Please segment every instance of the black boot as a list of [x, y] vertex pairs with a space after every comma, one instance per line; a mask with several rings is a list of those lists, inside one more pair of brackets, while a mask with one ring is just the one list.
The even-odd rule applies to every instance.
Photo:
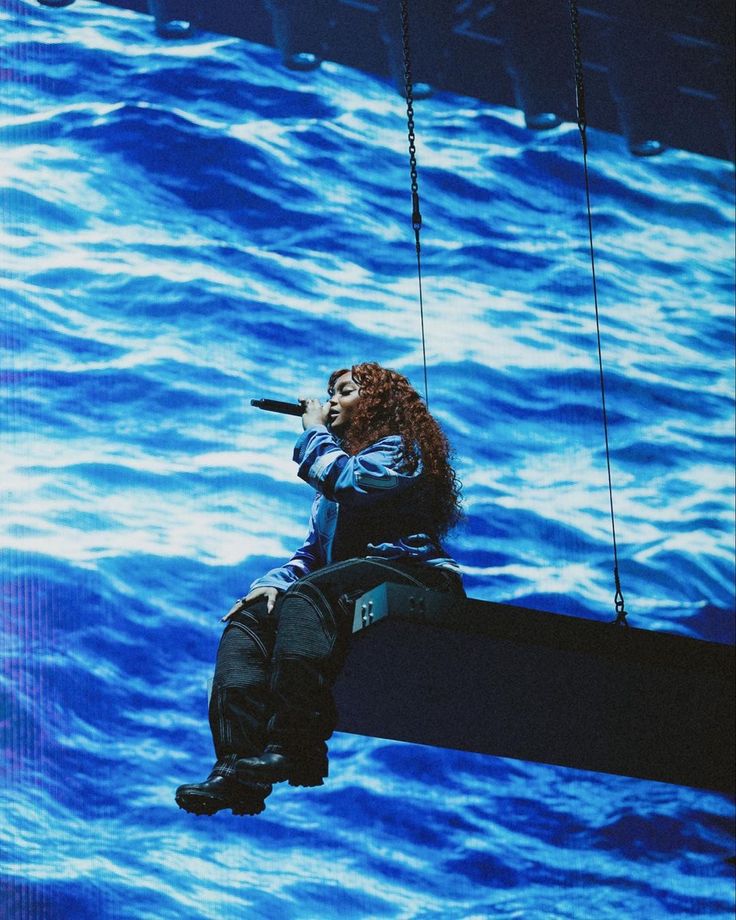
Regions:
[[288, 781], [290, 785], [297, 787], [311, 787], [323, 785], [324, 778], [328, 776], [328, 761], [326, 744], [321, 742], [299, 751], [287, 751], [278, 745], [269, 745], [261, 756], [257, 757], [240, 758], [235, 765], [236, 774], [241, 781], [254, 783], [258, 782], [267, 784]]
[[197, 815], [212, 815], [221, 810], [230, 808], [234, 815], [257, 815], [265, 809], [265, 800], [272, 791], [272, 784], [263, 782], [243, 782], [234, 776], [226, 776], [214, 772], [202, 783], [180, 785], [176, 791], [175, 798], [180, 808]]
[[330, 688], [331, 682], [325, 660], [294, 657], [276, 657], [272, 665], [271, 676], [271, 702], [273, 710], [266, 728], [268, 743], [261, 755], [239, 757], [235, 763], [235, 773], [242, 781], [270, 783], [287, 781], [293, 786], [320, 786], [328, 773], [327, 748], [325, 742], [331, 735], [338, 720]]

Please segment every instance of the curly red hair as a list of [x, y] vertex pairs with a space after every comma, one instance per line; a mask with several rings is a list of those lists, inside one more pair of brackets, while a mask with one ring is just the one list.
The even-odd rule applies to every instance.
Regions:
[[402, 439], [404, 460], [410, 472], [415, 471], [421, 457], [424, 472], [423, 479], [427, 486], [424, 499], [435, 525], [437, 537], [441, 537], [460, 521], [462, 514], [460, 503], [461, 485], [450, 462], [452, 452], [446, 437], [437, 422], [427, 409], [420, 395], [402, 374], [373, 362], [355, 364], [349, 369], [336, 370], [329, 377], [329, 391], [332, 395], [336, 379], [349, 372], [361, 391], [349, 427], [342, 439], [342, 448], [352, 456], [379, 439], [391, 435], [400, 435]]

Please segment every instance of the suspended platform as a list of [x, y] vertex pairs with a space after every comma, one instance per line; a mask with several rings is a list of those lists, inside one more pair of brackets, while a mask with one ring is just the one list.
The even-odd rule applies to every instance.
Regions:
[[446, 594], [386, 583], [357, 600], [351, 652], [335, 690], [340, 717], [338, 730], [371, 736], [656, 780], [734, 794], [736, 692], [734, 647], [662, 633], [471, 599], [461, 600], [449, 608]]

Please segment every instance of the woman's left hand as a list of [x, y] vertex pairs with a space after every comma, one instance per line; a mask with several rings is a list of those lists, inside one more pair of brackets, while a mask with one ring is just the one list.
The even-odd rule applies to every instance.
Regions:
[[267, 613], [270, 614], [273, 609], [279, 593], [278, 589], [273, 587], [263, 586], [252, 590], [248, 595], [237, 600], [228, 612], [221, 619], [222, 622], [226, 622], [235, 614], [244, 609], [249, 602], [259, 597], [265, 597], [267, 601]]
[[303, 401], [306, 407], [302, 419], [302, 423], [304, 430], [313, 427], [326, 424], [329, 408], [329, 402], [323, 406], [318, 399], [307, 399]]

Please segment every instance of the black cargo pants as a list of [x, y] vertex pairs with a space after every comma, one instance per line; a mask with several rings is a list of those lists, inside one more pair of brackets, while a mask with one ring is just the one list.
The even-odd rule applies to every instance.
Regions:
[[237, 757], [259, 756], [267, 745], [276, 745], [282, 752], [298, 757], [325, 743], [336, 727], [337, 715], [331, 691], [349, 650], [355, 597], [385, 582], [419, 586], [464, 595], [461, 580], [454, 572], [409, 560], [387, 560], [371, 557], [351, 559], [326, 566], [294, 583], [280, 595], [269, 615], [265, 598], [257, 598], [230, 619], [220, 640], [209, 708], [209, 718], [217, 760], [214, 773], [229, 774]]

